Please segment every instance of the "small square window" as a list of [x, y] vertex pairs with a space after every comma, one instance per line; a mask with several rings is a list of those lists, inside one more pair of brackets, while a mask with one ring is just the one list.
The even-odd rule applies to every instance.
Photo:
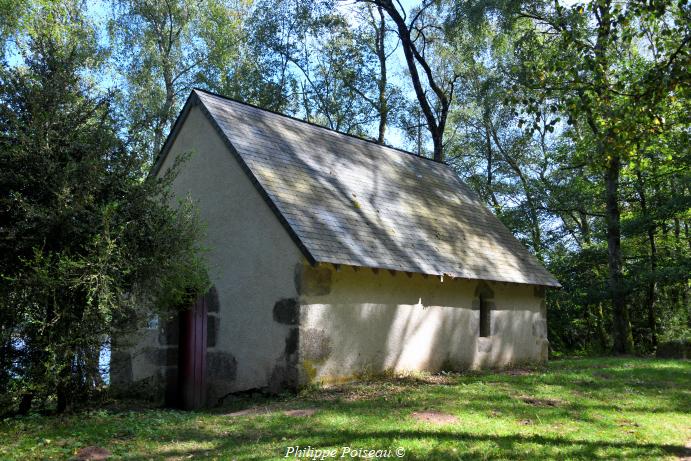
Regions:
[[479, 337], [489, 337], [491, 329], [491, 310], [487, 301], [482, 297], [480, 297], [480, 308]]

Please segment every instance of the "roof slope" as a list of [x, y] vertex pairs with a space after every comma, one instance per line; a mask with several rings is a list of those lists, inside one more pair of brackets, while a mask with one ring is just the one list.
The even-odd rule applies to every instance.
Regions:
[[466, 278], [555, 286], [560, 285], [448, 166], [401, 151], [201, 91], [195, 90], [188, 103], [199, 103], [226, 140], [233, 152], [308, 258], [313, 261]]

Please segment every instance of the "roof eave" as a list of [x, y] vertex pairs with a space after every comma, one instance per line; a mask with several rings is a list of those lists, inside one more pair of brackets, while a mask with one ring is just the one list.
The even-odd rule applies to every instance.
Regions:
[[406, 270], [395, 267], [353, 264], [352, 262], [341, 262], [337, 260], [321, 260], [316, 260], [316, 264], [330, 264], [338, 266], [347, 266], [356, 268], [369, 269], [377, 271], [391, 271], [404, 274], [415, 274], [434, 277], [449, 277], [455, 280], [479, 280], [500, 283], [508, 283], [522, 285], [537, 286], [541, 286], [549, 288], [559, 289], [563, 286], [552, 276], [551, 280], [546, 281], [530, 280], [514, 280], [497, 277], [475, 277], [463, 274], [444, 272], [427, 272], [419, 270]]

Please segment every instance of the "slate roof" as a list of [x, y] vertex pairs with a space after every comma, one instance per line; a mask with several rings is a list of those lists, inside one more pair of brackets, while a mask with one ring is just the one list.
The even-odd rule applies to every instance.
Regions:
[[[188, 108], [198, 103], [221, 135], [230, 149], [310, 262], [332, 263], [426, 274], [549, 286], [560, 286], [553, 276], [545, 269], [457, 176], [449, 166], [394, 149], [199, 90], [194, 90], [176, 124], [182, 124]], [[163, 158], [174, 136], [173, 131], [161, 154]]]

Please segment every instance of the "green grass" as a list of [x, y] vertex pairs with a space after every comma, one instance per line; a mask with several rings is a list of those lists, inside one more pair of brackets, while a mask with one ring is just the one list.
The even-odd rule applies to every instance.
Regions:
[[[690, 455], [687, 444], [691, 439], [691, 361], [607, 358], [552, 361], [547, 367], [516, 372], [431, 375], [424, 374], [376, 379], [330, 388], [304, 390], [299, 396], [236, 398], [224, 408], [193, 413], [154, 409], [138, 411], [95, 411], [60, 417], [30, 417], [0, 421], [0, 460], [69, 459], [82, 447], [97, 445], [111, 451], [114, 459], [284, 459], [287, 446], [309, 446], [322, 449], [335, 448], [341, 456], [341, 447], [405, 450], [404, 460], [493, 459], [675, 459]], [[437, 411], [456, 416], [456, 423], [441, 425], [418, 421], [410, 415], [417, 411]], [[284, 409], [315, 408], [318, 413], [308, 417], [285, 416]], [[227, 413], [254, 407], [264, 414], [234, 417]]]

